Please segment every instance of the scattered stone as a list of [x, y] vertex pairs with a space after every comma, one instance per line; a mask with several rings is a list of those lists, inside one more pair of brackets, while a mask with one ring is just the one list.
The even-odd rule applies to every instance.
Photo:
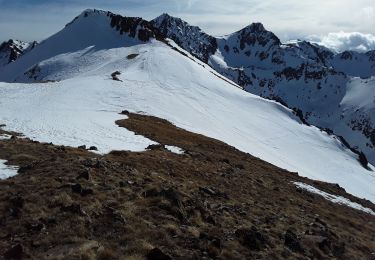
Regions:
[[87, 170], [85, 170], [77, 176], [76, 180], [77, 178], [77, 180], [82, 179], [90, 180], [90, 176], [91, 178], [89, 170], [85, 169]]
[[81, 186], [82, 185], [78, 183], [76, 184], [75, 184], [71, 186], [72, 190], [72, 192], [80, 194], [82, 196], [92, 195], [94, 193], [92, 189], [86, 189]]
[[24, 205], [24, 199], [18, 195], [10, 200], [10, 206], [9, 210], [12, 216], [17, 217], [18, 217], [20, 212]]
[[34, 163], [29, 163], [29, 164], [19, 167], [18, 172], [19, 173], [24, 173], [34, 168]]
[[251, 229], [240, 229], [235, 232], [236, 236], [239, 238], [241, 244], [249, 248], [249, 249], [258, 251], [261, 250], [266, 247], [266, 245], [267, 241], [263, 234], [257, 230], [257, 228], [253, 226]]
[[146, 259], [149, 260], [171, 260], [173, 259], [169, 256], [165, 254], [158, 248], [154, 248], [146, 255]]
[[245, 168], [243, 164], [237, 164], [236, 163], [235, 168], [242, 170], [246, 169]]
[[82, 215], [86, 215], [82, 208], [80, 204], [74, 203], [68, 206], [62, 206], [60, 209], [61, 211], [66, 212], [70, 212], [76, 214]]
[[17, 245], [13, 247], [7, 251], [6, 251], [4, 255], [3, 255], [5, 259], [10, 259], [15, 260], [22, 259], [23, 253], [23, 246], [21, 244], [17, 244]]
[[81, 185], [77, 183], [78, 184], [74, 184], [71, 188], [72, 188], [72, 192], [81, 194], [82, 190], [82, 186]]
[[95, 146], [89, 146], [91, 147], [87, 150], [94, 151], [98, 151], [98, 148]]
[[292, 230], [288, 229], [285, 234], [284, 238], [284, 242], [285, 246], [286, 246], [290, 249], [295, 252], [301, 252], [302, 250], [300, 243], [297, 236]]
[[123, 81], [118, 78], [118, 76], [122, 74], [120, 73], [122, 72], [116, 71], [112, 73], [111, 76], [113, 80], [118, 81]]
[[150, 145], [145, 149], [150, 150], [159, 150], [164, 148], [164, 146], [160, 144], [152, 144]]
[[205, 193], [213, 196], [217, 194], [213, 189], [206, 187], [200, 187], [199, 190], [204, 192]]
[[131, 54], [127, 56], [127, 59], [130, 59], [128, 60], [136, 58], [139, 54]]
[[332, 250], [331, 250], [333, 255], [336, 257], [340, 257], [345, 253], [346, 247], [345, 243], [343, 242], [336, 244], [332, 246]]
[[65, 146], [61, 146], [57, 147], [57, 150], [62, 151], [64, 151], [65, 153], [66, 149]]
[[26, 226], [26, 228], [32, 231], [39, 232], [44, 229], [45, 229], [45, 225], [43, 223], [39, 222], [34, 222], [36, 223], [28, 223]]
[[100, 168], [101, 164], [103, 164], [99, 161], [101, 160], [95, 159], [97, 158], [94, 158], [90, 159], [86, 159], [82, 161], [82, 164], [87, 167], [92, 168]]

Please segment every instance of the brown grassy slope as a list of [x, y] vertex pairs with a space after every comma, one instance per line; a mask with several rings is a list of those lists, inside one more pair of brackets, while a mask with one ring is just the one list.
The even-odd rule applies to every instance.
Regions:
[[343, 195], [374, 209], [374, 205], [369, 202], [356, 199], [337, 186], [309, 180], [288, 172], [237, 150], [221, 142], [177, 128], [168, 122], [159, 118], [131, 114], [127, 120], [116, 122], [121, 126], [148, 137], [162, 144], [175, 145], [187, 151], [184, 155], [173, 154], [162, 147], [140, 153], [116, 151], [102, 157], [84, 150], [37, 143], [26, 139], [0, 140], [0, 158], [9, 160], [10, 164], [21, 165], [20, 174], [10, 179], [0, 182], [0, 253], [5, 256], [21, 254], [26, 258], [107, 259], [143, 259], [152, 249], [157, 248], [174, 259], [192, 259], [211, 258], [236, 259], [263, 258], [268, 259], [303, 258], [372, 259], [374, 251], [375, 217], [347, 207], [331, 203], [318, 196], [297, 189], [291, 182], [302, 181], [332, 193]]

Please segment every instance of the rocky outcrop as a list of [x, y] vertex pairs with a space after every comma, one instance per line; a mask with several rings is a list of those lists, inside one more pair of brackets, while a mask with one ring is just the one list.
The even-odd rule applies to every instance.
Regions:
[[164, 14], [151, 21], [152, 25], [157, 28], [165, 35], [174, 41], [180, 46], [189, 52], [194, 56], [207, 63], [209, 56], [214, 54], [216, 52], [217, 46], [216, 38], [213, 37], [205, 33], [198, 27], [189, 25], [189, 24], [179, 18], [173, 17], [167, 14]]
[[28, 43], [17, 40], [13, 40], [11, 39], [2, 43], [0, 46], [0, 67], [4, 66], [8, 64], [17, 60], [20, 56], [29, 51], [33, 49], [37, 44], [37, 42]]

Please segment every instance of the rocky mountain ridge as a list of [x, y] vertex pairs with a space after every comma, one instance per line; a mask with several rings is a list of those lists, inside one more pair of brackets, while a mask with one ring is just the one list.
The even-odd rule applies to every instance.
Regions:
[[[354, 150], [365, 153], [370, 162], [375, 162], [375, 105], [363, 107], [355, 103], [346, 104], [348, 89], [355, 82], [360, 85], [356, 89], [370, 94], [364, 99], [374, 100], [371, 77], [375, 75], [375, 50], [364, 53], [349, 51], [337, 54], [326, 48], [306, 41], [296, 41], [283, 44], [275, 34], [266, 30], [261, 23], [254, 23], [241, 30], [229, 35], [215, 38], [205, 33], [198, 27], [192, 26], [178, 18], [164, 14], [152, 21], [152, 24], [190, 53], [208, 64], [221, 74], [237, 83], [247, 91], [260, 96], [275, 100], [295, 110], [298, 115], [307, 123], [314, 125], [343, 137]], [[357, 79], [353, 77], [360, 77], [363, 79]]]

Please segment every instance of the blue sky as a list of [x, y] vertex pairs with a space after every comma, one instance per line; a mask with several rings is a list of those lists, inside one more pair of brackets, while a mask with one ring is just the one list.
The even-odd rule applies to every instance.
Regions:
[[350, 33], [355, 32], [360, 33], [361, 38], [367, 40], [367, 35], [375, 35], [375, 0], [369, 0], [277, 0], [208, 0], [204, 1], [192, 0], [145, 0], [141, 1], [131, 0], [26, 0], [0, 0], [0, 41], [12, 38], [28, 41], [35, 40], [39, 41], [58, 31], [66, 24], [85, 9], [92, 8], [107, 10], [129, 16], [140, 16], [146, 19], [151, 19], [165, 12], [180, 17], [192, 24], [199, 26], [207, 32], [214, 35], [224, 35], [235, 31], [253, 22], [262, 22], [268, 30], [272, 31], [283, 40], [309, 37], [318, 40], [330, 36], [330, 40], [335, 33]]

